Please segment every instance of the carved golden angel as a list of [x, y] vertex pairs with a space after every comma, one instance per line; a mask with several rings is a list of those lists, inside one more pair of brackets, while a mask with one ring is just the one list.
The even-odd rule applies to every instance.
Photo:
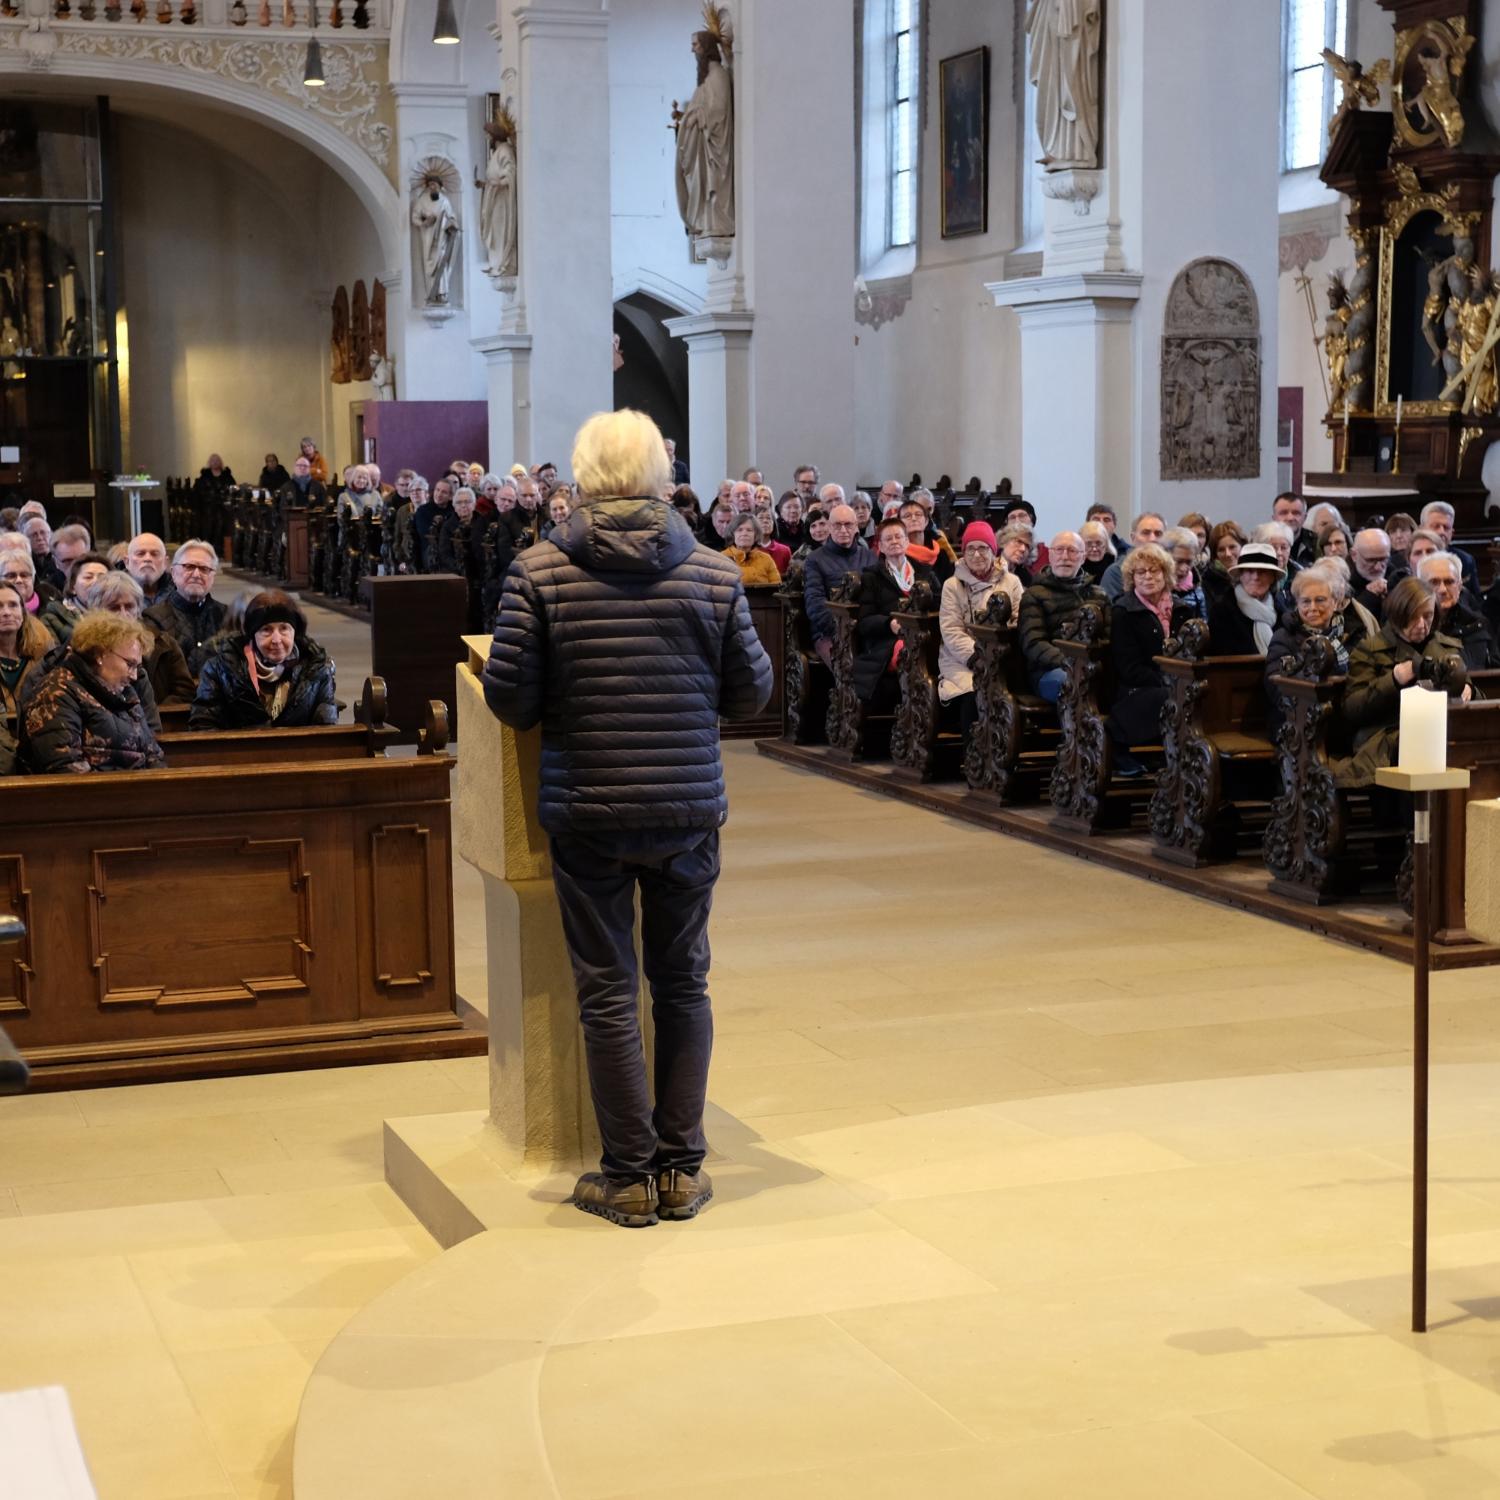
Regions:
[[1449, 51], [1433, 39], [1426, 41], [1414, 55], [1425, 81], [1420, 92], [1408, 102], [1408, 110], [1415, 118], [1412, 123], [1429, 134], [1440, 134], [1449, 147], [1457, 146], [1462, 140], [1466, 125], [1452, 83], [1462, 77], [1468, 54], [1477, 39], [1472, 34], [1467, 34], [1457, 39], [1454, 50]]
[[1380, 59], [1367, 72], [1357, 60], [1344, 58], [1331, 49], [1324, 49], [1321, 55], [1326, 64], [1332, 69], [1342, 85], [1343, 91], [1340, 105], [1330, 124], [1329, 131], [1330, 138], [1335, 134], [1345, 115], [1366, 105], [1373, 106], [1379, 102], [1380, 87], [1392, 79], [1392, 65], [1388, 59]]

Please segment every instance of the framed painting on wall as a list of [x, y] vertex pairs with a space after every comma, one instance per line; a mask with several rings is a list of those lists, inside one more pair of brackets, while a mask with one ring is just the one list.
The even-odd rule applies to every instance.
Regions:
[[942, 172], [941, 177], [941, 234], [944, 239], [984, 233], [987, 229], [988, 187], [988, 130], [989, 48], [982, 46], [942, 60], [939, 65], [939, 87]]

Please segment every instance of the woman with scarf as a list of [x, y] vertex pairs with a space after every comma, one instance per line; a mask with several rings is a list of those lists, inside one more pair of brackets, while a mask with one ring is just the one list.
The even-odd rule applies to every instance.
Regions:
[[66, 644], [77, 621], [87, 609], [85, 599], [92, 586], [111, 571], [105, 556], [95, 552], [86, 552], [77, 558], [69, 568], [62, 598], [45, 605], [38, 616], [59, 642]]
[[1231, 571], [1242, 549], [1249, 540], [1244, 531], [1236, 522], [1231, 520], [1219, 523], [1210, 529], [1208, 543], [1208, 561], [1201, 571], [1200, 581], [1211, 610], [1217, 601], [1233, 596], [1237, 581]]
[[325, 651], [307, 636], [306, 618], [296, 602], [280, 590], [266, 590], [255, 596], [246, 607], [243, 632], [224, 641], [219, 651], [205, 662], [189, 721], [190, 729], [236, 729], [266, 727], [298, 727], [338, 722], [334, 665]]
[[1115, 748], [1115, 772], [1124, 777], [1141, 777], [1146, 769], [1131, 752], [1131, 746], [1159, 743], [1161, 711], [1169, 692], [1154, 658], [1162, 654], [1166, 642], [1195, 612], [1181, 604], [1173, 588], [1177, 570], [1172, 556], [1154, 543], [1137, 543], [1122, 563], [1123, 593], [1113, 609], [1110, 647], [1117, 695], [1109, 711], [1108, 729]]
[[731, 536], [731, 544], [724, 549], [723, 555], [739, 566], [745, 586], [774, 586], [780, 584], [782, 575], [767, 547], [764, 524], [753, 515], [741, 514], [736, 521]]
[[1284, 672], [1284, 662], [1298, 657], [1312, 637], [1324, 639], [1334, 654], [1336, 674], [1348, 671], [1351, 649], [1365, 637], [1359, 617], [1339, 609], [1340, 587], [1335, 573], [1326, 565], [1313, 565], [1296, 574], [1291, 581], [1292, 609], [1283, 614], [1267, 651], [1266, 684], [1269, 702], [1268, 731], [1273, 740], [1283, 718], [1280, 696], [1271, 679]]
[[1177, 527], [1167, 530], [1161, 544], [1174, 563], [1173, 594], [1174, 602], [1196, 618], [1207, 619], [1206, 597], [1197, 577], [1200, 549], [1196, 533], [1188, 527]]
[[875, 541], [879, 560], [861, 574], [860, 611], [856, 624], [856, 654], [853, 672], [855, 695], [875, 713], [891, 713], [900, 694], [896, 672], [901, 648], [897, 613], [909, 607], [911, 593], [920, 581], [936, 595], [939, 582], [931, 568], [908, 559], [908, 532], [898, 515], [881, 520]]
[[971, 522], [962, 533], [962, 553], [953, 576], [943, 583], [939, 612], [941, 643], [939, 655], [939, 698], [943, 703], [957, 702], [963, 736], [966, 743], [976, 716], [976, 702], [971, 661], [977, 648], [971, 632], [976, 613], [997, 593], [1002, 593], [1010, 600], [1012, 624], [1018, 620], [1023, 592], [1018, 580], [1010, 574], [1005, 560], [998, 556], [994, 531], [986, 522]]
[[1272, 547], [1262, 543], [1247, 543], [1241, 547], [1236, 544], [1236, 560], [1226, 570], [1230, 591], [1217, 596], [1210, 606], [1208, 617], [1211, 655], [1223, 656], [1267, 655], [1278, 622], [1274, 595], [1285, 574]]

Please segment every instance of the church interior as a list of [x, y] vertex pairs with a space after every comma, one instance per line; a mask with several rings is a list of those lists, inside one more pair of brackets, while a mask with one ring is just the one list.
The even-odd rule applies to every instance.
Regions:
[[[1500, 221], [1500, 0], [0, 0], [0, 1495], [35, 1500], [410, 1500], [964, 1496], [1365, 1500], [1500, 1495]], [[541, 787], [554, 733], [503, 719], [488, 664], [522, 573], [620, 496], [639, 501], [731, 577], [774, 686], [756, 713], [717, 716], [728, 813], [711, 919], [713, 1047], [704, 1118], [713, 1201], [634, 1231], [580, 1208], [575, 1179], [606, 1157]], [[594, 495], [580, 481], [575, 436], [593, 414], [634, 411], [656, 425], [670, 482]], [[648, 1060], [666, 1014], [634, 980]]]

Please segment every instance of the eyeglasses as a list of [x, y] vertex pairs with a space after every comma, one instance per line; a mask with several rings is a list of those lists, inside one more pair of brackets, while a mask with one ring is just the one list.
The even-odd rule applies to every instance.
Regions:
[[18, 583], [32, 580], [34, 576], [32, 573], [23, 571], [7, 571], [0, 575], [0, 581], [7, 583]]
[[183, 573], [198, 574], [212, 576], [216, 571], [216, 567], [209, 565], [183, 562], [176, 565]]
[[126, 667], [129, 680], [136, 681], [141, 669], [141, 662], [133, 661], [114, 651], [104, 653], [113, 657]]

